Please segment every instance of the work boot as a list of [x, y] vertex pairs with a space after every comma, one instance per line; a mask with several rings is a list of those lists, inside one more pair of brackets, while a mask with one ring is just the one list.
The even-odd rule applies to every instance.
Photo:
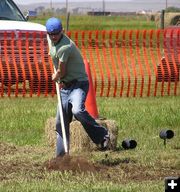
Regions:
[[109, 133], [106, 135], [105, 135], [101, 143], [100, 142], [101, 148], [99, 149], [103, 151], [108, 150], [110, 142], [110, 137]]

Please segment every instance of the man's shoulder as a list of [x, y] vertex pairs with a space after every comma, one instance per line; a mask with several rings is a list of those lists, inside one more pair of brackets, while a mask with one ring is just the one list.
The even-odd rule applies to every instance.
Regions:
[[63, 34], [63, 37], [61, 41], [60, 42], [60, 43], [64, 44], [68, 44], [67, 45], [72, 43], [72, 40], [65, 34]]

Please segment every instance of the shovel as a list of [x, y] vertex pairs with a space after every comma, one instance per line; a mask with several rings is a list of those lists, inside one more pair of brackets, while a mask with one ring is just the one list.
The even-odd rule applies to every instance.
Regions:
[[[67, 140], [66, 136], [66, 132], [64, 122], [63, 112], [61, 98], [59, 87], [58, 82], [56, 82], [56, 91], [58, 100], [58, 104], [60, 115], [61, 126], [62, 132], [63, 141], [65, 153], [68, 153]], [[54, 71], [56, 74], [56, 70], [54, 66]]]

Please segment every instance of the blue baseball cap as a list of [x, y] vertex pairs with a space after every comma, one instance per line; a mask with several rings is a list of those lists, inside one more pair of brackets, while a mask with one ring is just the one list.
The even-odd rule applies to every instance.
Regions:
[[62, 24], [61, 20], [58, 19], [54, 17], [50, 18], [49, 18], [46, 23], [46, 29], [48, 33], [56, 33], [62, 31]]

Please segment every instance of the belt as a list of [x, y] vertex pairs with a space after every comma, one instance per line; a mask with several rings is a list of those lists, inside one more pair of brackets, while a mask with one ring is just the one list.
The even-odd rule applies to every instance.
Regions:
[[63, 88], [69, 88], [77, 82], [77, 80], [75, 78], [74, 80], [67, 82], [63, 81], [60, 83], [60, 87]]

